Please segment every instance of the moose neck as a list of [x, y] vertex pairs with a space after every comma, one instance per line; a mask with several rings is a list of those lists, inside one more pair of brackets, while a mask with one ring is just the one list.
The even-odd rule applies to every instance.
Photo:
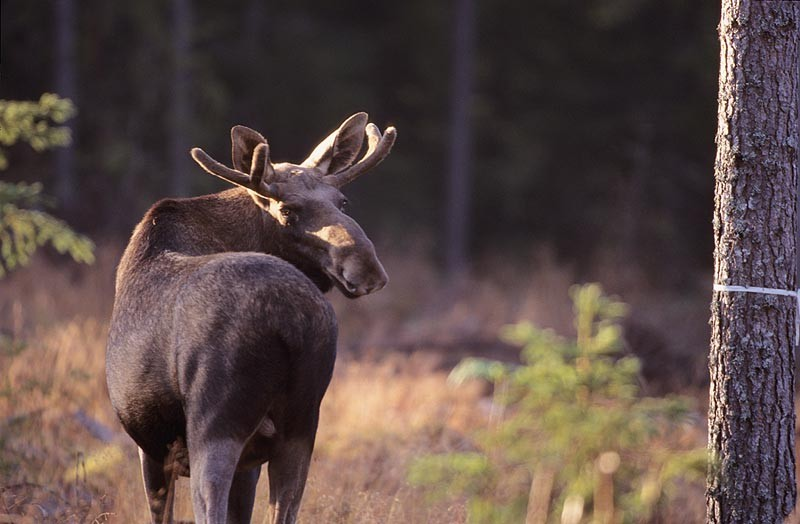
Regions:
[[217, 194], [225, 204], [221, 210], [222, 216], [219, 223], [238, 224], [249, 224], [249, 227], [244, 227], [234, 232], [227, 228], [222, 234], [223, 246], [219, 251], [255, 251], [276, 256], [292, 264], [301, 271], [324, 292], [330, 291], [332, 284], [329, 277], [311, 262], [304, 259], [282, 232], [281, 227], [276, 220], [257, 206], [247, 192], [241, 189], [233, 189]]
[[301, 256], [282, 232], [278, 223], [255, 204], [246, 190], [237, 188], [195, 198], [163, 200], [152, 207], [137, 227], [122, 259], [118, 271], [117, 285], [131, 271], [143, 264], [148, 267], [147, 261], [157, 259], [160, 255], [169, 253], [187, 256], [200, 256], [228, 252], [259, 252], [272, 255], [291, 263], [301, 271], [324, 292], [329, 291], [333, 284], [323, 272]]

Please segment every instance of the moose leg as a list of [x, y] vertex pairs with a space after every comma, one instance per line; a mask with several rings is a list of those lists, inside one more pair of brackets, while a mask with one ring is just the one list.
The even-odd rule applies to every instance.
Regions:
[[225, 524], [228, 507], [228, 498], [236, 467], [242, 448], [242, 444], [232, 439], [225, 439], [209, 440], [199, 439], [195, 440], [190, 437], [189, 441], [190, 475], [190, 481], [195, 522], [199, 524]]
[[242, 471], [235, 473], [230, 490], [228, 505], [227, 517], [230, 524], [243, 523], [248, 523], [251, 519], [258, 480], [260, 475], [260, 466], [247, 471]]
[[299, 507], [308, 473], [313, 445], [313, 437], [311, 438], [298, 438], [278, 443], [271, 453], [268, 468], [270, 495], [270, 523], [275, 524], [295, 524]]
[[145, 491], [147, 498], [153, 524], [163, 524], [172, 522], [172, 503], [174, 499], [168, 491], [172, 488], [163, 463], [151, 458], [140, 447], [139, 452]]

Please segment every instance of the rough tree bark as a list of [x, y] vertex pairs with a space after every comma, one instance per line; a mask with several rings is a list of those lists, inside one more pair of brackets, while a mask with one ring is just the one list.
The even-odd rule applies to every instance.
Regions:
[[[772, 2], [753, 0], [723, 0], [720, 27], [721, 57], [719, 85], [714, 228], [715, 283], [796, 290], [795, 230], [798, 127], [798, 46], [800, 7], [796, 2]], [[757, 523], [781, 523], [795, 506], [796, 493], [794, 443], [795, 415], [793, 399], [796, 300], [792, 297], [729, 291], [715, 291], [712, 302], [710, 363], [709, 448], [711, 461], [707, 490], [707, 520], [712, 523], [750, 522]]]

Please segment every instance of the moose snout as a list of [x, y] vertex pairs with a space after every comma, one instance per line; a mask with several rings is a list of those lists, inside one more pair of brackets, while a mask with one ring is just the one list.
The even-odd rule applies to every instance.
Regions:
[[368, 257], [351, 256], [344, 259], [341, 266], [340, 272], [341, 282], [350, 294], [357, 296], [361, 296], [375, 292], [383, 288], [388, 282], [388, 275], [375, 255]]
[[363, 290], [363, 294], [369, 294], [380, 290], [385, 287], [388, 282], [388, 276], [380, 262], [376, 260], [377, 266], [376, 270], [373, 275], [364, 282], [359, 291]]

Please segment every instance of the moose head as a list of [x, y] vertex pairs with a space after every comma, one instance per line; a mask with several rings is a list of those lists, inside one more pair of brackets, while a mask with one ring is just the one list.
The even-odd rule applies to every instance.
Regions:
[[[388, 127], [383, 135], [374, 124], [368, 122], [368, 114], [361, 112], [352, 116], [317, 146], [306, 160], [299, 164], [271, 163], [269, 145], [261, 134], [245, 126], [234, 126], [231, 131], [233, 169], [223, 165], [198, 148], [191, 149], [192, 158], [206, 171], [248, 191], [255, 204], [262, 210], [264, 219], [272, 225], [273, 235], [277, 235], [275, 255], [295, 264], [307, 273], [329, 281], [327, 288], [334, 283], [346, 297], [353, 298], [371, 293], [384, 287], [388, 280], [385, 270], [378, 259], [373, 245], [360, 226], [344, 212], [347, 201], [340, 189], [380, 163], [390, 152], [396, 137], [395, 127]], [[356, 161], [367, 136], [367, 151], [360, 160]]]

